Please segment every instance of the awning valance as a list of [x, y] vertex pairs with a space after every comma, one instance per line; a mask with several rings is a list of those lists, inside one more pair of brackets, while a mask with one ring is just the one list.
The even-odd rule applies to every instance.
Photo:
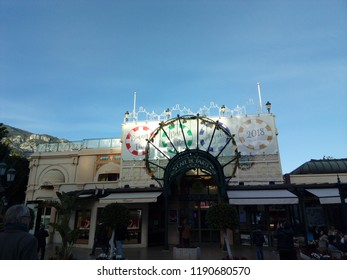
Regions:
[[99, 199], [99, 202], [104, 204], [117, 203], [147, 203], [156, 202], [161, 192], [133, 192], [129, 193], [113, 193], [105, 197]]
[[319, 189], [306, 189], [306, 190], [319, 198], [321, 204], [336, 204], [341, 203], [341, 199], [339, 194], [339, 190], [336, 188], [321, 188]]
[[227, 192], [229, 200], [229, 204], [238, 205], [269, 205], [274, 204], [272, 205], [279, 204], [298, 204], [298, 197], [292, 193], [287, 190], [231, 190]]

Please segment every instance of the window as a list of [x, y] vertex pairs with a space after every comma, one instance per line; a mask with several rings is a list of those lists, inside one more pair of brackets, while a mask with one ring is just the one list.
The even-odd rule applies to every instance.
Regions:
[[119, 173], [108, 173], [106, 174], [100, 174], [98, 178], [98, 181], [116, 181], [118, 180], [120, 176], [119, 177]]
[[127, 241], [126, 239], [124, 242], [126, 244], [137, 244], [141, 243], [141, 232], [142, 214], [142, 210], [140, 209], [130, 209], [130, 219], [128, 227], [128, 233], [129, 237]]
[[79, 234], [78, 238], [76, 242], [78, 244], [87, 244], [89, 239], [90, 226], [91, 216], [91, 210], [86, 210], [84, 211], [77, 211], [76, 214], [76, 219], [75, 228], [79, 230]]
[[46, 226], [48, 226], [49, 222], [50, 222], [51, 208], [50, 208], [44, 207], [46, 208], [42, 208], [40, 224], [42, 224]]

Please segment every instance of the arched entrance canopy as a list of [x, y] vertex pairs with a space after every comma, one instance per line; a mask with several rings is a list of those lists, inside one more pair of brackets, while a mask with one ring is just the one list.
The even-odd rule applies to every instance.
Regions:
[[[164, 195], [166, 195], [168, 184], [173, 177], [179, 173], [190, 169], [199, 168], [209, 172], [215, 179], [221, 189], [224, 189], [225, 180], [232, 178], [235, 174], [239, 159], [239, 155], [234, 136], [228, 127], [219, 122], [203, 116], [196, 115], [188, 115], [186, 116], [181, 116], [161, 122], [158, 127], [147, 141], [145, 157], [147, 171], [155, 180], [163, 182], [164, 186]], [[221, 191], [220, 195], [225, 195]]]
[[179, 176], [179, 175], [184, 174], [190, 170], [195, 169], [200, 169], [212, 176], [219, 187], [219, 196], [222, 197], [224, 196], [225, 189], [224, 185], [225, 183], [223, 170], [217, 159], [212, 156], [204, 151], [198, 150], [189, 150], [182, 152], [171, 159], [166, 167], [166, 171], [164, 177], [164, 196], [166, 195], [173, 180]]
[[146, 169], [152, 178], [163, 184], [163, 188], [165, 216], [165, 248], [168, 249], [168, 198], [170, 194], [170, 183], [181, 174], [194, 169], [200, 169], [212, 176], [217, 185], [219, 198], [221, 199], [225, 197], [225, 181], [232, 178], [235, 174], [239, 159], [239, 155], [234, 137], [229, 128], [225, 126], [220, 122], [199, 115], [193, 116], [190, 115], [186, 116], [180, 116], [160, 123], [158, 128], [153, 132], [147, 142], [145, 154]]

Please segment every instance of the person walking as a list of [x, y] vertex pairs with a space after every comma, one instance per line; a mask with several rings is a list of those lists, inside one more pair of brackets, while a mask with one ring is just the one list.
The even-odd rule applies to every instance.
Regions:
[[127, 226], [122, 225], [124, 226], [118, 226], [115, 230], [115, 238], [117, 250], [116, 257], [116, 259], [124, 259], [123, 248], [123, 244], [124, 240], [128, 238], [128, 235]]
[[106, 254], [108, 253], [108, 234], [106, 226], [103, 222], [99, 222], [97, 225], [95, 235], [95, 236], [91, 254], [89, 255], [91, 256], [95, 255], [95, 251], [97, 247], [100, 247], [105, 255]]
[[45, 257], [46, 243], [46, 237], [50, 236], [49, 235], [48, 231], [46, 230], [44, 225], [42, 223], [39, 230], [40, 231], [37, 231], [35, 235], [38, 241], [38, 246], [37, 250], [38, 254], [40, 251], [40, 258], [42, 261]]
[[12, 206], [7, 210], [4, 218], [5, 230], [0, 233], [0, 260], [38, 260], [38, 255], [37, 251], [38, 243], [37, 239], [31, 234], [28, 232], [31, 219], [30, 211], [28, 207], [22, 204], [18, 204]]
[[285, 223], [278, 223], [277, 228], [274, 233], [273, 235], [277, 240], [277, 247], [279, 254], [280, 261], [281, 260], [293, 260], [297, 259], [296, 251], [294, 245], [294, 234], [288, 222], [283, 222]]
[[260, 229], [256, 229], [253, 233], [252, 240], [253, 238], [253, 243], [256, 247], [256, 256], [257, 260], [264, 260], [263, 245], [265, 243], [265, 239], [263, 234], [261, 230]]

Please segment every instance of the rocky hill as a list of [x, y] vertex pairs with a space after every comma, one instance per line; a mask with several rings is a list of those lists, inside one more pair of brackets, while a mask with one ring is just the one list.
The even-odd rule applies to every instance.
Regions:
[[37, 134], [16, 128], [12, 127], [8, 125], [4, 124], [4, 125], [9, 133], [6, 138], [9, 145], [11, 149], [11, 153], [20, 155], [26, 157], [28, 157], [35, 151], [38, 144], [41, 144], [53, 142], [57, 143], [58, 142], [68, 142], [67, 140], [44, 134]]

